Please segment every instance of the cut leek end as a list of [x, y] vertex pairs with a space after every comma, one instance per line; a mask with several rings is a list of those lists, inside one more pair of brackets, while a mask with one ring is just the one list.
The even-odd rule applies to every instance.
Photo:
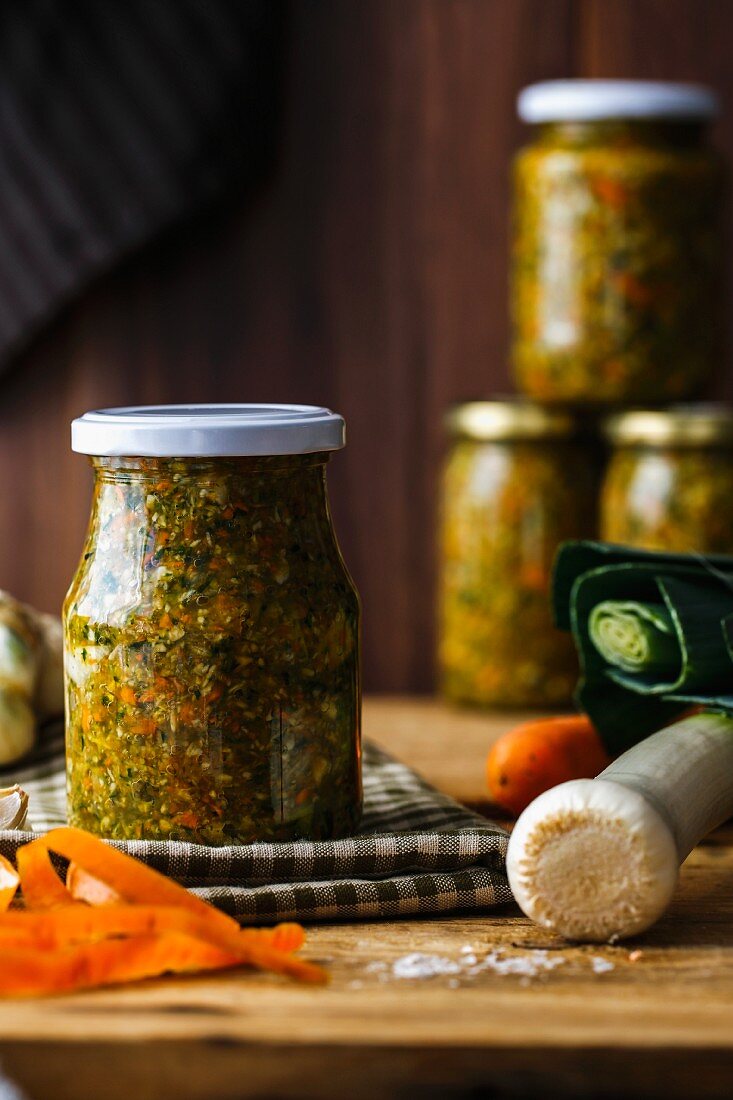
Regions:
[[540, 795], [521, 815], [510, 840], [506, 864], [511, 888], [520, 907], [535, 923], [572, 941], [607, 942], [639, 934], [657, 920], [669, 903], [678, 878], [678, 854], [671, 831], [654, 808], [638, 793], [609, 780], [572, 780]]

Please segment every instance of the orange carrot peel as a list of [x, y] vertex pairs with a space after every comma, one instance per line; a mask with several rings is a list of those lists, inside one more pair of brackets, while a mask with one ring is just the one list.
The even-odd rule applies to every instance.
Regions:
[[7, 859], [0, 855], [0, 913], [6, 911], [12, 902], [20, 885], [20, 876], [18, 872]]
[[[17, 850], [18, 872], [6, 861], [0, 862], [0, 996], [25, 996], [53, 993], [154, 976], [249, 965], [315, 984], [327, 980], [324, 970], [293, 955], [305, 942], [302, 926], [288, 923], [269, 929], [247, 929], [168, 878], [84, 831], [70, 827], [57, 829]], [[51, 852], [71, 862], [65, 883], [58, 875], [50, 858]], [[20, 883], [27, 909], [6, 912]]]

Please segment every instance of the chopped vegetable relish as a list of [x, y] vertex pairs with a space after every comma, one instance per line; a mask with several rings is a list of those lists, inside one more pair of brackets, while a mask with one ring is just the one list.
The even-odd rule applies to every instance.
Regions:
[[359, 600], [336, 544], [325, 491], [325, 453], [310, 455], [245, 458], [93, 458], [96, 477], [92, 517], [80, 567], [65, 603], [68, 804], [71, 823], [110, 838], [179, 839], [215, 845], [347, 835], [357, 827], [361, 806], [360, 746]]
[[484, 706], [537, 707], [567, 705], [578, 677], [575, 651], [568, 637], [554, 628], [549, 601], [551, 570], [556, 549], [563, 540], [591, 536], [594, 526], [595, 465], [583, 447], [564, 439], [480, 441], [460, 438], [453, 445], [444, 474], [441, 542], [442, 556], [439, 651], [443, 694], [449, 701]]
[[540, 127], [537, 140], [521, 152], [515, 164], [514, 238], [512, 264], [513, 361], [518, 384], [524, 393], [543, 402], [613, 403], [673, 400], [695, 394], [709, 378], [720, 356], [722, 320], [721, 293], [723, 168], [721, 158], [700, 140], [705, 127], [694, 123], [602, 120], [597, 122], [548, 124]]
[[733, 451], [730, 447], [697, 449], [667, 446], [662, 448], [630, 447], [621, 449], [612, 457], [605, 477], [601, 500], [601, 538], [607, 541], [653, 550], [733, 554]]

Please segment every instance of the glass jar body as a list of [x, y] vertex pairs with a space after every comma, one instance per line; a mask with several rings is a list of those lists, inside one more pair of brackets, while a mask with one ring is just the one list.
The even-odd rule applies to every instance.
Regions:
[[601, 497], [600, 535], [604, 540], [652, 550], [733, 554], [733, 448], [727, 447], [637, 446], [618, 447], [610, 459], [603, 482]]
[[213, 845], [349, 835], [358, 825], [361, 804], [360, 735], [359, 600], [335, 541], [325, 489], [325, 454], [286, 457], [199, 459], [92, 459], [96, 475], [91, 519], [82, 559], [64, 606], [68, 807], [70, 822], [104, 836], [125, 839], [180, 839]]
[[570, 701], [578, 672], [572, 640], [553, 626], [549, 597], [551, 570], [555, 551], [562, 540], [591, 537], [594, 533], [596, 473], [594, 460], [582, 445], [559, 441], [482, 441], [462, 439], [454, 443], [448, 457], [443, 478], [439, 623], [439, 659], [442, 693], [451, 702], [484, 706], [540, 707], [565, 705]]
[[669, 401], [695, 395], [709, 378], [721, 356], [724, 169], [721, 158], [703, 143], [703, 126], [690, 123], [609, 121], [542, 126], [534, 143], [520, 152], [515, 163], [511, 301], [513, 325], [513, 364], [518, 386], [528, 395], [541, 401], [602, 405]]

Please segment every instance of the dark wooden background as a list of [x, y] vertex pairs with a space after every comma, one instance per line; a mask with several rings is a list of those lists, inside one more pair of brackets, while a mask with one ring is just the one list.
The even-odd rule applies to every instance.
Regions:
[[508, 164], [523, 135], [513, 107], [519, 87], [533, 80], [566, 76], [617, 76], [699, 80], [715, 85], [727, 104], [717, 138], [733, 154], [733, 0], [297, 0], [292, 6], [283, 138], [273, 176], [255, 196], [243, 196], [150, 247], [87, 292], [0, 378], [0, 585], [46, 609], [58, 609], [77, 561], [87, 516], [90, 482], [83, 458], [69, 453], [68, 422], [87, 408], [126, 403], [207, 400], [293, 401], [329, 404], [348, 418], [349, 447], [331, 463], [331, 490], [339, 537], [364, 602], [365, 682], [370, 690], [428, 690], [433, 676], [434, 537], [436, 482], [442, 446], [441, 416], [448, 403], [508, 390], [506, 295]]

